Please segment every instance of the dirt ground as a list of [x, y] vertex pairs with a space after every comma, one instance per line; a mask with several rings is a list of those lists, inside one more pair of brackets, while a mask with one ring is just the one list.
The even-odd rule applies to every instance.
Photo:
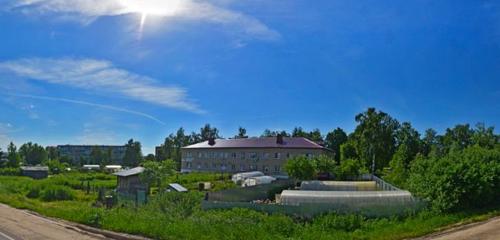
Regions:
[[422, 238], [417, 238], [420, 240], [500, 240], [500, 217], [497, 217], [481, 222], [469, 224], [430, 235]]
[[59, 222], [54, 221], [31, 214], [25, 211], [12, 208], [6, 205], [0, 204], [0, 240], [16, 240], [20, 239], [33, 240], [43, 239], [68, 240], [72, 240], [80, 239], [84, 240], [105, 239], [105, 237], [80, 230], [72, 226]]

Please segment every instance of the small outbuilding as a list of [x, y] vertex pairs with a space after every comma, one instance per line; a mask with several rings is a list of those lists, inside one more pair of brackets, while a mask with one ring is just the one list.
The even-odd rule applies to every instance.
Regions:
[[37, 179], [43, 179], [48, 177], [49, 173], [49, 168], [46, 166], [25, 166], [21, 167], [21, 172], [23, 176], [32, 177], [30, 178]]
[[122, 166], [120, 165], [106, 165], [104, 169], [105, 169], [105, 171], [110, 173], [114, 173], [118, 172], [122, 170]]
[[83, 165], [82, 169], [85, 170], [89, 171], [96, 170], [100, 170], [100, 165]]
[[145, 183], [141, 182], [139, 175], [144, 171], [144, 167], [137, 167], [135, 168], [130, 169], [126, 170], [115, 173], [113, 174], [117, 176], [117, 192], [128, 194], [135, 194], [138, 190], [143, 191], [147, 190], [149, 186]]

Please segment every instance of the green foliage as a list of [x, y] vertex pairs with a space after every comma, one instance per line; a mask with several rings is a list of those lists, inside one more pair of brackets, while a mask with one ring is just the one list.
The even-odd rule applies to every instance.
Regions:
[[19, 176], [21, 175], [21, 171], [20, 168], [0, 168], [0, 176]]
[[126, 149], [125, 154], [123, 161], [124, 166], [134, 167], [138, 166], [141, 161], [142, 163], [143, 157], [141, 147], [141, 143], [132, 139], [130, 139], [126, 145]]
[[[334, 151], [335, 159], [336, 163], [340, 163], [341, 155], [341, 145], [347, 142], [348, 138], [346, 133], [340, 128], [337, 128], [331, 132], [328, 133], [325, 138], [325, 147], [330, 149]], [[350, 156], [347, 158], [353, 157], [355, 156]]]
[[454, 151], [443, 157], [417, 157], [412, 166], [409, 181], [409, 186], [411, 191], [421, 197], [430, 201], [434, 209], [440, 211], [454, 211], [458, 210], [478, 207], [494, 203], [500, 195], [500, 153], [499, 149], [487, 149], [477, 146], [473, 146], [460, 151]]
[[65, 171], [65, 169], [69, 167], [69, 164], [65, 163], [61, 163], [58, 159], [54, 159], [52, 160], [48, 160], [44, 162], [44, 165], [48, 166], [50, 174], [58, 174], [64, 171]]
[[151, 161], [143, 162], [142, 166], [146, 169], [140, 174], [141, 181], [148, 184], [150, 186], [162, 187], [162, 182], [172, 174], [173, 174], [175, 167], [175, 162], [171, 160], [160, 161], [162, 162]]
[[337, 177], [342, 180], [347, 180], [356, 179], [363, 171], [361, 170], [363, 167], [358, 160], [352, 159], [346, 159], [348, 160], [343, 160], [340, 165], [337, 169], [336, 174]]
[[37, 144], [33, 144], [32, 142], [29, 142], [24, 144], [19, 148], [19, 152], [25, 164], [30, 165], [38, 165], [44, 162], [48, 159], [48, 157], [47, 153], [43, 147]]
[[17, 151], [17, 149], [13, 142], [10, 142], [9, 146], [8, 147], [8, 155], [7, 157], [8, 161], [6, 165], [6, 167], [11, 168], [18, 168], [21, 162], [21, 157]]
[[301, 180], [309, 180], [314, 179], [317, 173], [315, 165], [313, 161], [305, 156], [300, 155], [302, 156], [296, 156], [288, 160], [285, 165], [285, 170], [287, 171], [288, 175], [296, 179]]
[[336, 163], [334, 159], [329, 157], [325, 155], [320, 155], [320, 156], [313, 158], [314, 165], [317, 173], [334, 173], [336, 169]]
[[329, 214], [319, 217], [314, 221], [314, 225], [319, 227], [324, 230], [330, 230], [334, 229], [337, 230], [350, 231], [354, 231], [360, 228], [365, 220], [364, 216], [356, 215], [344, 215]]
[[356, 145], [354, 141], [352, 140], [348, 140], [347, 142], [343, 143], [340, 147], [340, 162], [341, 162], [348, 159], [357, 159], [358, 157], [357, 153], [356, 152]]

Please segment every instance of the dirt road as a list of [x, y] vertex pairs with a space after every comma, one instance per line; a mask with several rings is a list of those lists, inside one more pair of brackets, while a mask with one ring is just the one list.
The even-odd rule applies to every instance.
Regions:
[[54, 221], [34, 215], [22, 210], [15, 209], [0, 203], [0, 240], [18, 240], [22, 239], [31, 240], [45, 239], [66, 240], [72, 240], [80, 239], [84, 240], [107, 239], [103, 236], [79, 230], [78, 228], [59, 222]]
[[421, 240], [500, 240], [500, 217], [498, 217], [482, 222], [474, 223], [450, 229], [446, 231], [434, 234], [428, 236], [423, 238], [418, 238]]

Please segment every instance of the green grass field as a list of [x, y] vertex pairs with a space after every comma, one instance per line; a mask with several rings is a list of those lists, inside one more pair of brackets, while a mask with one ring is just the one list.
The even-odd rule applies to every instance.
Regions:
[[24, 177], [4, 176], [0, 178], [0, 202], [19, 208], [28, 209], [45, 215], [116, 231], [146, 236], [158, 239], [401, 239], [419, 236], [432, 232], [442, 227], [459, 222], [477, 221], [499, 214], [498, 210], [488, 209], [450, 214], [438, 214], [427, 211], [403, 218], [391, 218], [367, 219], [361, 216], [327, 214], [311, 220], [303, 220], [281, 215], [270, 215], [245, 209], [203, 211], [199, 206], [204, 194], [195, 190], [198, 182], [207, 181], [214, 183], [214, 189], [235, 187], [230, 182], [219, 180], [219, 176], [212, 174], [195, 174], [172, 176], [168, 181], [181, 183], [193, 191], [186, 194], [178, 193], [167, 193], [153, 196], [147, 204], [137, 207], [126, 205], [107, 210], [94, 204], [97, 198], [97, 190], [86, 194], [87, 180], [92, 189], [105, 188], [114, 188], [117, 180], [113, 175], [81, 173], [65, 173], [42, 180], [34, 180]]

